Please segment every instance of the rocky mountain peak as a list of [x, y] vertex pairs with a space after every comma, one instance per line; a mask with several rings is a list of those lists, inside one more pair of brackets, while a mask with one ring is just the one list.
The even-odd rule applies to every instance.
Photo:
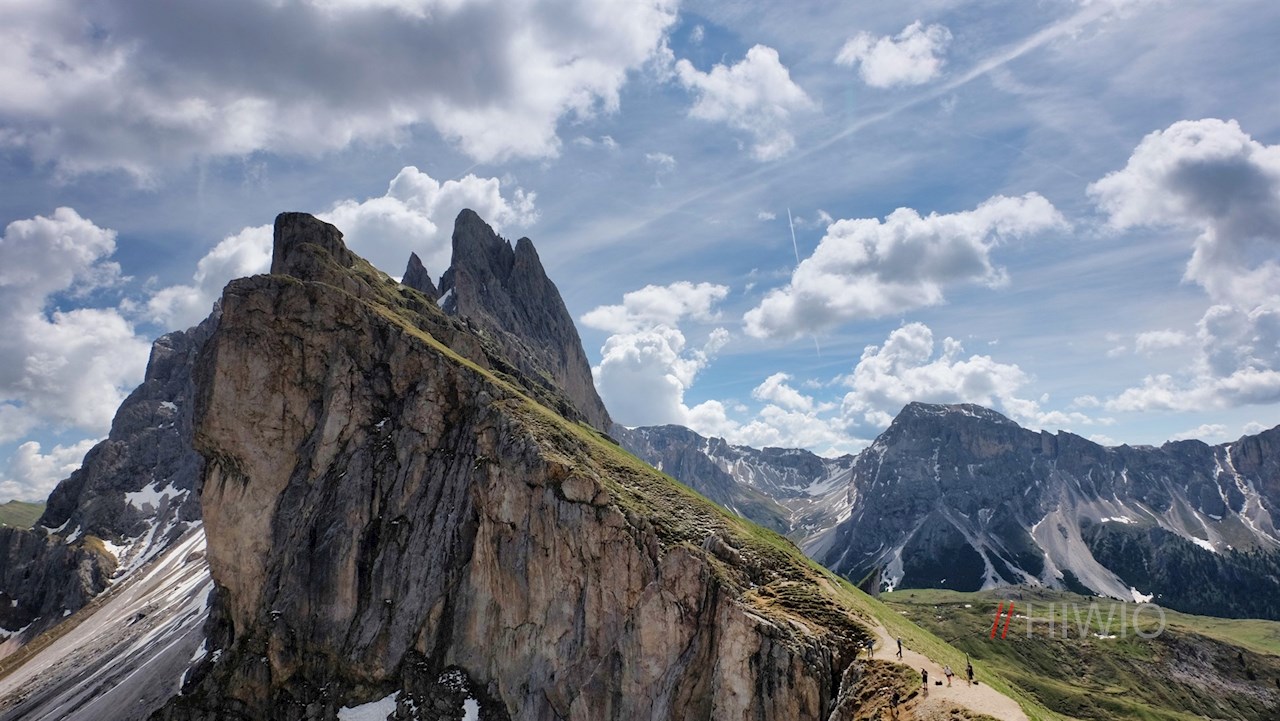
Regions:
[[520, 237], [513, 248], [473, 211], [466, 209], [458, 215], [452, 239], [452, 263], [441, 279], [440, 290], [444, 311], [467, 319], [497, 344], [525, 375], [563, 390], [583, 420], [605, 432], [613, 425], [592, 381], [591, 369], [572, 318], [555, 284], [548, 277], [532, 240]]
[[402, 281], [404, 285], [414, 289], [433, 299], [439, 298], [439, 293], [429, 273], [416, 253], [411, 253]]
[[307, 277], [311, 271], [312, 258], [305, 249], [310, 246], [327, 254], [342, 267], [349, 268], [355, 263], [355, 257], [347, 248], [343, 240], [343, 234], [334, 226], [306, 213], [296, 212], [286, 212], [278, 215], [275, 221], [273, 239], [273, 255], [270, 273], [300, 277]]
[[928, 419], [935, 420], [949, 420], [961, 418], [972, 418], [993, 423], [1012, 426], [1016, 425], [1012, 420], [993, 410], [982, 406], [970, 403], [948, 404], [937, 404], [914, 401], [906, 405], [896, 418], [894, 422]]

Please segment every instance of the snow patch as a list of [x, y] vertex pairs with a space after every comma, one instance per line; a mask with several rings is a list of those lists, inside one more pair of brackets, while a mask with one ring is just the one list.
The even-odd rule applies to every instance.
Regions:
[[1113, 517], [1106, 517], [1101, 519], [1101, 522], [1105, 523], [1110, 522], [1126, 524], [1133, 524], [1137, 521], [1127, 516], [1117, 516]]
[[131, 547], [128, 545], [117, 545], [105, 539], [100, 539], [104, 547], [116, 560], [117, 564], [121, 562], [124, 556], [124, 553]]
[[1192, 536], [1188, 538], [1198, 546], [1210, 552], [1217, 553], [1217, 551], [1213, 544], [1206, 540]]
[[144, 506], [148, 505], [153, 509], [158, 509], [162, 501], [172, 494], [173, 488], [168, 485], [161, 488], [161, 482], [157, 482], [148, 487], [136, 491], [125, 493], [126, 502], [139, 510], [144, 510]]
[[169, 411], [173, 412], [177, 412], [177, 405], [170, 401], [164, 401], [160, 403], [161, 407]]
[[1143, 594], [1134, 587], [1130, 587], [1130, 593], [1132, 598], [1135, 603], [1149, 603], [1154, 599], [1154, 594]]
[[463, 721], [478, 721], [479, 717], [479, 705], [475, 699], [468, 698], [464, 702], [464, 714]]
[[343, 707], [338, 710], [337, 715], [339, 721], [384, 721], [396, 711], [397, 699], [399, 695], [398, 691], [382, 699], [353, 707]]

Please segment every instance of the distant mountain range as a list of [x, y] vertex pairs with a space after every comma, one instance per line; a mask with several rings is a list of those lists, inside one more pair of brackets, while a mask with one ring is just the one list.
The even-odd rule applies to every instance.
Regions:
[[827, 460], [799, 450], [745, 448], [669, 426], [618, 431], [617, 435], [631, 451], [735, 511], [787, 534], [817, 561], [874, 591], [905, 587], [974, 590], [1017, 584], [1037, 585], [1128, 599], [1153, 599], [1177, 610], [1214, 615], [1280, 618], [1280, 537], [1274, 515], [1280, 501], [1280, 427], [1215, 447], [1193, 439], [1152, 446], [1107, 448], [1070, 433], [1031, 432], [992, 410], [977, 406], [912, 403], [906, 406], [883, 434], [856, 457]]

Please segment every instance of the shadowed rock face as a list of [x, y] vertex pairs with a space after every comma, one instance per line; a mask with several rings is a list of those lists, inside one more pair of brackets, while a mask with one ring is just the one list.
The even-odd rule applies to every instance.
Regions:
[[[210, 570], [217, 585], [209, 630], [211, 654], [182, 694], [159, 714], [163, 719], [333, 718], [337, 708], [398, 693], [401, 718], [460, 719], [468, 696], [479, 706], [479, 719], [841, 719], [831, 715], [843, 673], [865, 632], [824, 598], [810, 567], [757, 541], [742, 527], [624, 454], [613, 444], [533, 402], [517, 382], [502, 379], [469, 359], [466, 333], [431, 304], [422, 305], [354, 260], [350, 266], [302, 233], [277, 245], [277, 251], [306, 257], [277, 259], [273, 267], [310, 269], [320, 273], [235, 280], [224, 292], [222, 321], [199, 360], [195, 446], [206, 459], [203, 498]], [[765, 587], [780, 590], [767, 604], [756, 596]], [[785, 600], [808, 592], [802, 611]]]
[[406, 286], [417, 290], [433, 300], [439, 298], [439, 292], [433, 282], [429, 273], [416, 253], [411, 253], [402, 282]]
[[608, 432], [613, 424], [594, 386], [590, 368], [578, 332], [555, 284], [548, 278], [531, 240], [521, 237], [514, 248], [471, 210], [463, 210], [458, 216], [452, 238], [452, 264], [441, 279], [440, 292], [444, 311], [468, 319], [484, 334], [492, 338], [505, 355], [530, 378], [563, 390], [583, 419], [598, 430]]

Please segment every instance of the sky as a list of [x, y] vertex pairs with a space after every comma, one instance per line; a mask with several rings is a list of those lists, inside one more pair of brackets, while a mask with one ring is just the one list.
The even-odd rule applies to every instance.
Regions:
[[447, 268], [453, 217], [470, 206], [507, 238], [531, 237], [576, 320], [601, 394], [616, 420], [628, 426], [675, 423], [751, 446], [805, 447], [829, 456], [863, 449], [908, 401], [971, 402], [994, 408], [1030, 428], [1072, 432], [1112, 446], [1197, 438], [1216, 444], [1280, 424], [1280, 64], [1280, 4], [1269, 0], [1096, 0], [728, 3], [668, 0], [174, 0], [165, 3], [5, 0], [0, 13], [0, 499], [42, 499], [108, 431], [116, 407], [142, 379], [152, 339], [205, 318], [228, 279], [267, 271], [272, 219], [286, 209], [313, 212], [340, 227], [352, 248], [397, 278], [414, 251], [437, 277]]

